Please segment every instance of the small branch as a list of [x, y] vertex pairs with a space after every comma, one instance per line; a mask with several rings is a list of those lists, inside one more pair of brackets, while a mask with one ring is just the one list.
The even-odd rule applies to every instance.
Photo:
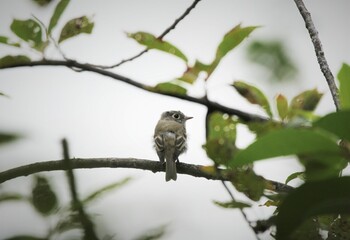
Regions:
[[340, 104], [339, 100], [338, 89], [335, 83], [334, 77], [330, 69], [326, 59], [325, 56], [320, 39], [318, 35], [318, 32], [312, 20], [311, 15], [308, 11], [302, 0], [294, 0], [305, 22], [306, 27], [308, 31], [313, 44], [318, 62], [322, 72], [326, 80], [330, 90], [336, 109], [339, 110]]
[[[176, 27], [196, 6], [201, 0], [195, 0], [185, 11], [180, 17], [176, 19], [172, 25], [167, 28], [164, 32], [160, 34], [157, 38], [161, 40], [171, 31], [176, 28]], [[104, 66], [94, 65], [92, 66], [98, 67], [102, 69], [108, 69], [118, 67], [127, 62], [128, 62], [132, 61], [138, 58], [150, 50], [148, 49], [146, 49], [132, 57], [123, 60], [118, 63], [114, 64], [110, 66]]]
[[73, 171], [73, 166], [70, 159], [68, 145], [66, 139], [62, 139], [62, 145], [64, 158], [63, 162], [66, 169], [68, 181], [72, 199], [72, 208], [76, 211], [77, 211], [79, 215], [79, 219], [84, 230], [84, 240], [98, 240], [98, 238], [94, 230], [93, 224], [85, 212], [83, 205], [79, 199], [77, 191], [75, 179]]
[[117, 63], [110, 66], [94, 65], [92, 65], [100, 68], [103, 69], [109, 69], [118, 67], [124, 64], [125, 63], [130, 62], [140, 57], [144, 54], [148, 52], [150, 50], [146, 48], [147, 49], [145, 49], [139, 53], [135, 55], [132, 57], [125, 59], [124, 59], [121, 61]]
[[203, 105], [207, 107], [212, 111], [216, 110], [225, 113], [232, 115], [238, 116], [242, 120], [248, 122], [252, 121], [259, 122], [263, 122], [268, 120], [267, 118], [257, 115], [248, 113], [235, 109], [227, 107], [215, 102], [210, 101], [206, 98], [198, 98], [192, 97], [188, 95], [181, 95], [173, 93], [160, 92], [153, 87], [139, 82], [130, 78], [126, 77], [110, 71], [106, 70], [87, 64], [83, 64], [76, 61], [71, 60], [67, 61], [61, 60], [42, 60], [40, 61], [35, 61], [23, 63], [16, 63], [12, 65], [3, 67], [0, 69], [23, 67], [46, 66], [63, 66], [80, 71], [85, 71], [94, 72], [111, 78], [131, 85], [135, 87], [152, 93], [159, 94], [176, 98], [199, 104]]
[[159, 39], [163, 39], [171, 30], [175, 29], [175, 28], [180, 21], [182, 21], [196, 6], [201, 0], [195, 0], [185, 11], [180, 17], [175, 20], [173, 24], [166, 29], [162, 34], [158, 36]]
[[[254, 233], [257, 240], [259, 240], [259, 236], [257, 235], [254, 227], [251, 222], [248, 218], [246, 214], [242, 208], [239, 208], [240, 211], [243, 217], [247, 223]], [[232, 200], [232, 201], [236, 202], [236, 200], [232, 193], [224, 181], [222, 181], [222, 183], [224, 187], [230, 196]]]
[[[164, 166], [158, 161], [153, 161], [144, 159], [128, 158], [75, 158], [69, 160], [73, 169], [85, 169], [108, 168], [123, 168], [147, 170], [155, 173], [158, 172], [164, 172]], [[12, 179], [33, 174], [40, 172], [48, 171], [67, 170], [67, 166], [63, 160], [39, 162], [26, 165], [0, 172], [0, 184]], [[229, 177], [219, 173], [220, 168], [217, 174], [211, 174], [202, 170], [204, 166], [184, 163], [177, 163], [177, 169], [178, 173], [196, 177], [204, 178], [210, 180], [217, 180], [230, 181]], [[289, 192], [294, 188], [288, 185], [274, 181], [265, 179], [267, 183], [266, 185], [272, 186], [271, 190], [277, 192]]]

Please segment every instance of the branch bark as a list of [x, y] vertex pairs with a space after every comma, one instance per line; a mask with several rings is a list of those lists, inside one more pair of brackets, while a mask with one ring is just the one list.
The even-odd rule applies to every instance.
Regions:
[[94, 230], [94, 225], [86, 213], [82, 203], [81, 202], [78, 196], [78, 192], [77, 190], [75, 178], [72, 167], [71, 160], [69, 156], [69, 151], [68, 144], [65, 138], [62, 141], [63, 154], [64, 160], [63, 158], [63, 163], [65, 166], [70, 189], [72, 200], [72, 209], [76, 210], [78, 213], [80, 222], [84, 230], [84, 240], [98, 240], [98, 238]]
[[[85, 169], [108, 168], [120, 168], [139, 169], [151, 171], [154, 173], [159, 172], [164, 172], [165, 166], [158, 161], [146, 160], [147, 159], [125, 158], [75, 158], [70, 160], [72, 169]], [[0, 173], [0, 184], [12, 179], [37, 173], [47, 171], [67, 170], [67, 166], [63, 160], [56, 160], [54, 161], [38, 162], [14, 168], [1, 172]], [[213, 174], [203, 171], [204, 166], [184, 163], [177, 163], [177, 170], [179, 174], [183, 174], [195, 177], [204, 178], [210, 180], [231, 181], [225, 174], [223, 174], [218, 173], [222, 170], [221, 168], [217, 174]], [[277, 192], [288, 192], [294, 188], [285, 184], [270, 180], [265, 179], [267, 188], [269, 190]]]
[[334, 77], [330, 69], [324, 53], [322, 45], [320, 39], [318, 35], [318, 32], [312, 20], [310, 12], [307, 9], [303, 1], [304, 0], [294, 0], [300, 13], [302, 16], [305, 22], [306, 27], [308, 31], [315, 50], [316, 56], [321, 70], [326, 80], [330, 90], [337, 112], [338, 111], [340, 107], [340, 103], [339, 98], [338, 89], [335, 83]]
[[74, 60], [39, 60], [41, 61], [36, 61], [21, 63], [14, 63], [14, 64], [2, 67], [1, 69], [14, 68], [23, 67], [46, 66], [64, 66], [69, 68], [73, 70], [93, 72], [120, 81], [138, 88], [152, 93], [159, 94], [176, 98], [203, 105], [212, 111], [216, 110], [225, 113], [239, 117], [242, 120], [248, 122], [254, 121], [261, 122], [267, 121], [268, 119], [262, 116], [257, 115], [244, 112], [237, 109], [230, 108], [209, 100], [206, 98], [197, 98], [187, 95], [183, 95], [165, 92], [161, 92], [157, 90], [152, 86], [147, 85], [132, 79], [118, 74], [111, 71], [102, 69], [97, 67], [93, 65], [80, 63]]

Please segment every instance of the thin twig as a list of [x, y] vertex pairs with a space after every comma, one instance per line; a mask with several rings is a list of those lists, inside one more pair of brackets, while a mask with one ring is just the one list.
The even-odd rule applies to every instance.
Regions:
[[308, 31], [315, 50], [316, 56], [321, 70], [326, 80], [330, 90], [336, 109], [338, 112], [340, 105], [339, 98], [338, 89], [335, 83], [334, 77], [330, 69], [326, 59], [325, 56], [320, 39], [318, 35], [318, 32], [312, 20], [310, 12], [307, 9], [305, 5], [302, 0], [294, 0], [295, 4], [296, 2], [297, 7], [305, 22], [306, 27]]
[[60, 54], [66, 61], [70, 61], [71, 59], [67, 57], [63, 51], [60, 47], [60, 46], [54, 38], [50, 35], [49, 34], [49, 38], [53, 43], [56, 48]]
[[[240, 211], [243, 217], [247, 223], [254, 233], [255, 236], [257, 240], [260, 240], [259, 236], [257, 235], [254, 227], [251, 221], [250, 222], [246, 214], [242, 208], [239, 208]], [[232, 200], [232, 201], [236, 202], [236, 200], [233, 194], [230, 190], [227, 185], [224, 181], [221, 181], [228, 194], [229, 194]]]
[[176, 19], [174, 23], [165, 30], [162, 34], [158, 36], [159, 39], [163, 39], [171, 30], [175, 29], [175, 28], [179, 22], [183, 20], [196, 6], [201, 0], [195, 0], [186, 10], [178, 19]]
[[211, 101], [206, 98], [198, 98], [187, 95], [178, 94], [169, 92], [161, 92], [153, 87], [142, 83], [132, 79], [118, 74], [111, 71], [106, 70], [95, 67], [89, 64], [83, 64], [72, 60], [68, 61], [60, 60], [42, 60], [40, 61], [25, 62], [19, 63], [15, 63], [11, 65], [1, 67], [0, 69], [13, 68], [22, 67], [45, 66], [63, 66], [67, 67], [76, 71], [86, 71], [98, 73], [98, 74], [109, 77], [115, 80], [117, 80], [141, 89], [152, 93], [159, 94], [176, 98], [199, 104], [203, 105], [212, 111], [218, 111], [239, 117], [242, 120], [248, 122], [264, 122], [269, 120], [265, 117], [254, 114], [252, 114], [235, 109], [227, 107], [215, 102]]
[[[129, 158], [75, 158], [69, 160], [73, 169], [85, 169], [108, 168], [122, 168], [146, 170], [154, 172], [164, 172], [164, 166], [159, 161], [155, 161], [143, 159]], [[29, 175], [41, 172], [50, 171], [67, 170], [67, 167], [63, 160], [38, 162], [14, 168], [1, 172], [0, 173], [0, 184], [12, 179]], [[177, 169], [178, 173], [196, 177], [204, 178], [210, 180], [219, 180], [230, 181], [229, 177], [223, 174], [214, 174], [204, 171], [205, 167], [201, 165], [196, 165], [184, 163], [177, 163]], [[294, 188], [288, 185], [274, 181], [265, 179], [273, 188], [272, 191], [279, 192], [289, 192]]]
[[79, 199], [77, 191], [75, 179], [73, 171], [73, 165], [71, 162], [69, 154], [68, 144], [66, 140], [67, 139], [63, 139], [62, 144], [64, 159], [63, 161], [65, 166], [71, 194], [72, 200], [72, 208], [76, 211], [77, 211], [79, 215], [79, 219], [84, 230], [84, 240], [98, 240], [98, 238], [94, 230], [93, 224], [88, 216], [85, 212], [83, 205]]
[[[174, 21], [174, 23], [162, 32], [157, 38], [161, 40], [171, 31], [176, 28], [176, 27], [196, 6], [201, 0], [195, 0], [185, 11], [181, 16]], [[144, 50], [132, 57], [123, 60], [118, 63], [114, 64], [110, 66], [92, 65], [93, 66], [98, 67], [102, 69], [107, 69], [114, 68], [118, 67], [127, 62], [133, 61], [134, 60], [138, 58], [150, 50], [148, 49], [146, 49]]]
[[[212, 113], [212, 109], [210, 108], [208, 108], [205, 119], [206, 141], [207, 142], [208, 142], [210, 134], [210, 126], [209, 128], [210, 122], [210, 117]], [[241, 213], [244, 219], [252, 230], [258, 240], [259, 240], [259, 237], [257, 235], [253, 225], [252, 224], [249, 220], [243, 209], [239, 208], [239, 210]], [[236, 202], [235, 198], [223, 179], [221, 182], [233, 201]], [[220, 171], [221, 172], [217, 164], [215, 162], [215, 171], [217, 175], [220, 175]]]

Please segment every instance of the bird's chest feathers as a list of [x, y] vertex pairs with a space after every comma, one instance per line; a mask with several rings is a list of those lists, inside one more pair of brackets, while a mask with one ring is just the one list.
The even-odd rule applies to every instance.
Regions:
[[156, 130], [159, 132], [172, 132], [176, 134], [177, 135], [182, 134], [184, 133], [184, 129], [183, 125], [175, 121], [173, 121], [161, 120], [158, 124]]

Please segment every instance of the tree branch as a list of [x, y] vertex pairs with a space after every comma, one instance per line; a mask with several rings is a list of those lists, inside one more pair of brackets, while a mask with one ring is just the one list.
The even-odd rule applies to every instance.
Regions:
[[[147, 170], [155, 173], [158, 172], [164, 172], [164, 165], [157, 161], [148, 160], [144, 159], [128, 158], [75, 158], [70, 160], [72, 169], [84, 169], [107, 168], [126, 168]], [[63, 159], [54, 161], [38, 162], [14, 168], [1, 172], [0, 173], [0, 184], [12, 179], [33, 174], [40, 172], [48, 171], [67, 170], [67, 166]], [[184, 163], [177, 163], [177, 170], [179, 174], [183, 174], [195, 177], [205, 178], [206, 179], [211, 180], [230, 181], [229, 177], [219, 173], [222, 169], [221, 168], [217, 174], [213, 174], [203, 171], [204, 166]], [[279, 192], [288, 192], [294, 188], [285, 184], [270, 180], [265, 179], [268, 190]]]
[[[255, 230], [254, 226], [253, 226], [251, 221], [248, 218], [248, 217], [243, 208], [238, 208], [238, 209], [241, 213], [243, 217], [247, 223], [249, 227], [250, 227], [254, 234], [256, 239], [259, 240], [261, 239], [259, 237]], [[224, 181], [222, 179], [222, 183], [225, 189], [231, 198], [232, 201], [236, 202], [236, 200], [233, 194], [228, 187]]]
[[[161, 40], [172, 30], [177, 26], [177, 24], [181, 22], [196, 6], [201, 0], [195, 0], [185, 11], [180, 17], [175, 20], [173, 24], [166, 29], [165, 29], [163, 33], [160, 34], [157, 38]], [[138, 58], [150, 50], [148, 49], [146, 49], [144, 50], [132, 57], [123, 60], [118, 63], [114, 64], [110, 66], [103, 66], [93, 65], [97, 67], [98, 67], [102, 69], [108, 69], [118, 67], [127, 62], [133, 61], [133, 60]]]
[[307, 9], [305, 5], [302, 0], [294, 0], [299, 10], [299, 11], [303, 18], [305, 22], [306, 27], [308, 31], [313, 44], [318, 62], [321, 70], [326, 80], [330, 90], [336, 109], [339, 110], [340, 104], [339, 100], [338, 89], [335, 83], [334, 77], [330, 69], [326, 59], [325, 56], [320, 39], [318, 35], [318, 32], [312, 20], [310, 12]]
[[36, 61], [20, 63], [14, 63], [14, 64], [2, 67], [1, 69], [23, 67], [46, 66], [64, 66], [70, 68], [74, 70], [94, 72], [111, 78], [125, 83], [146, 91], [158, 94], [169, 96], [180, 99], [199, 104], [203, 105], [207, 107], [212, 111], [216, 110], [225, 113], [232, 115], [238, 116], [242, 120], [247, 122], [254, 121], [262, 122], [268, 120], [267, 118], [253, 114], [248, 113], [235, 109], [227, 107], [211, 101], [206, 98], [197, 98], [187, 95], [182, 95], [173, 93], [165, 92], [161, 92], [153, 87], [139, 82], [130, 78], [120, 75], [111, 71], [105, 70], [89, 64], [85, 64], [72, 60], [64, 61], [66, 60], [39, 60], [41, 61]]
[[92, 222], [89, 218], [84, 209], [83, 205], [79, 199], [74, 175], [70, 157], [69, 156], [69, 151], [68, 144], [65, 138], [62, 141], [63, 155], [64, 159], [63, 162], [65, 166], [70, 189], [72, 200], [72, 209], [73, 209], [78, 212], [79, 216], [79, 219], [84, 230], [84, 240], [98, 240], [98, 238], [94, 230], [94, 227]]

